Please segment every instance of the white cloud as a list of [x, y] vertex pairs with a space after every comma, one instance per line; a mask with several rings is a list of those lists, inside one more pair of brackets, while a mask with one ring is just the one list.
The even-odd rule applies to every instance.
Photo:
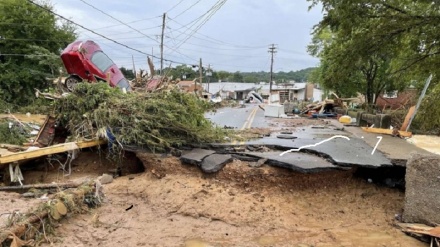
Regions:
[[[165, 1], [161, 0], [144, 1], [138, 0], [125, 1], [113, 0], [84, 0], [89, 3], [124, 22], [146, 19], [129, 25], [154, 39], [160, 34], [162, 19], [160, 15], [171, 8], [175, 7], [168, 15], [172, 20], [167, 19], [165, 58], [188, 63], [195, 63], [201, 57], [206, 64], [211, 63], [216, 70], [241, 71], [252, 71], [269, 70], [267, 46], [272, 43], [278, 44], [279, 48], [275, 63], [275, 70], [297, 70], [316, 65], [319, 61], [306, 53], [306, 47], [310, 39], [310, 32], [313, 26], [318, 23], [322, 16], [318, 9], [308, 12], [308, 1], [281, 0], [265, 1], [261, 0], [249, 1], [238, 1], [230, 0], [185, 43], [175, 51], [171, 50], [192, 32], [181, 28], [181, 24], [186, 24], [203, 16], [218, 0], [203, 0], [196, 4], [197, 0], [186, 0], [174, 7], [180, 0]], [[97, 11], [78, 0], [51, 0], [55, 5], [55, 11], [73, 21], [124, 44], [147, 53], [152, 53], [152, 48], [155, 55], [159, 55], [159, 44], [151, 40]], [[146, 68], [146, 56], [118, 45], [79, 28], [81, 39], [94, 39], [119, 66], [132, 67], [131, 56], [134, 55], [137, 66]], [[101, 29], [112, 24], [112, 27]], [[186, 33], [181, 36], [180, 32]]]

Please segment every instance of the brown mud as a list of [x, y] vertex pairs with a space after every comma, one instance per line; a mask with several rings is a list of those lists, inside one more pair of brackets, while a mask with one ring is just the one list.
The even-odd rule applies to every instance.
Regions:
[[[181, 164], [178, 158], [139, 153], [138, 156], [145, 168], [144, 172], [132, 174], [143, 170], [134, 158], [123, 161], [125, 175], [104, 186], [107, 201], [99, 208], [91, 209], [89, 213], [68, 218], [61, 221], [55, 232], [53, 246], [186, 246], [190, 247], [207, 246], [406, 246], [410, 247], [427, 245], [409, 237], [393, 226], [396, 214], [400, 214], [403, 207], [404, 193], [398, 190], [374, 185], [354, 176], [352, 171], [337, 171], [314, 174], [302, 174], [283, 169], [266, 166], [255, 168], [249, 167], [247, 162], [235, 160], [216, 175], [205, 175], [196, 167]], [[92, 152], [84, 152], [73, 163], [73, 174], [66, 178], [58, 171], [32, 171], [24, 172], [25, 180], [29, 182], [63, 182], [80, 179], [93, 178], [114, 168], [114, 164]], [[8, 202], [12, 200], [23, 200], [34, 201], [39, 199], [18, 199], [18, 194], [9, 193]], [[9, 207], [2, 207], [0, 210], [7, 211]]]

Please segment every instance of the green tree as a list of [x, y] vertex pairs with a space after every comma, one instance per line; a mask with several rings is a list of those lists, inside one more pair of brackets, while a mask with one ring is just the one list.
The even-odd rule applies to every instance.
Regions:
[[168, 68], [164, 69], [164, 75], [171, 77], [174, 79], [180, 78], [182, 80], [192, 80], [199, 76], [199, 75], [192, 67], [185, 64], [181, 65], [179, 65], [174, 68]]
[[[402, 46], [402, 40], [394, 37], [399, 35], [396, 29], [392, 30], [389, 22], [393, 22], [396, 13], [387, 6], [389, 2], [393, 4], [399, 1], [382, 1], [377, 0], [363, 1], [357, 0], [353, 1], [313, 0], [313, 5], [320, 2], [327, 13], [322, 21], [316, 26], [311, 44], [308, 48], [310, 54], [321, 57], [321, 85], [334, 90], [341, 90], [343, 94], [353, 94], [353, 89], [365, 94], [368, 104], [374, 104], [380, 93], [387, 89], [404, 88], [408, 80], [404, 80], [393, 71], [392, 66], [398, 61]], [[408, 4], [410, 1], [400, 1]]]
[[241, 82], [245, 81], [243, 79], [243, 77], [239, 71], [237, 71], [233, 74], [232, 75], [232, 76], [230, 80], [234, 82]]
[[135, 74], [134, 74], [132, 69], [128, 69], [124, 67], [121, 67], [120, 70], [124, 76], [125, 78], [130, 80], [135, 78]]
[[249, 74], [251, 75], [244, 75], [243, 77], [243, 81], [247, 83], [255, 83], [259, 82], [258, 77], [255, 75]]
[[226, 71], [218, 71], [217, 74], [219, 80], [223, 81], [227, 81], [230, 76], [230, 73]]
[[[59, 55], [63, 48], [65, 47], [75, 39], [74, 28], [67, 24], [60, 24], [54, 15], [32, 4], [25, 0], [3, 0], [0, 6], [0, 53], [4, 55], [0, 62], [0, 97], [3, 101], [20, 105], [29, 104], [34, 97], [34, 88], [44, 89], [50, 86], [49, 81], [45, 78], [59, 75], [62, 65]], [[39, 4], [49, 9], [53, 9], [48, 1], [35, 1]]]

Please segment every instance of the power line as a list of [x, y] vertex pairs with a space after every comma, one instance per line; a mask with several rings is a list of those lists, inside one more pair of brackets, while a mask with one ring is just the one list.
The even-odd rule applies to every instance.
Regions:
[[78, 0], [80, 1], [96, 10], [109, 17], [113, 19], [126, 26], [142, 35], [146, 36], [145, 37], [157, 42], [156, 40], [143, 33], [129, 25], [123, 22], [109, 14], [108, 14], [94, 6], [88, 3], [83, 0]]
[[180, 16], [186, 12], [200, 2], [202, 0], [199, 0], [193, 4], [182, 12], [178, 14], [175, 18], [176, 18]]
[[[177, 40], [173, 38], [175, 37], [172, 37], [171, 41], [173, 42], [176, 47], [177, 45], [178, 44], [174, 41]], [[189, 57], [181, 53], [179, 53], [183, 56], [181, 57], [185, 60], [184, 61], [186, 60], [182, 57], [184, 56], [189, 58]], [[172, 36], [173, 36], [173, 33], [173, 32], [168, 33]], [[168, 25], [167, 28], [168, 29], [169, 29]], [[170, 48], [168, 46], [165, 47]], [[192, 59], [191, 57], [190, 59]]]
[[[68, 22], [77, 26], [94, 34], [112, 42], [119, 45], [142, 54], [156, 58], [160, 58], [152, 54], [147, 53], [119, 42], [115, 40], [105, 36], [90, 29], [67, 18], [58, 14], [51, 10], [30, 0], [28, 0], [28, 2], [52, 14]], [[164, 61], [170, 62], [178, 64], [186, 64], [184, 63], [167, 59], [164, 59]]]
[[180, 0], [178, 3], [171, 8], [164, 13], [167, 13], [171, 11], [182, 3], [184, 0]]
[[[201, 22], [195, 29], [193, 29], [191, 33], [181, 42], [179, 44], [174, 50], [178, 49], [181, 46], [197, 32], [203, 25], [207, 23], [214, 14], [225, 4], [227, 0], [219, 0], [218, 2], [202, 16], [207, 15], [207, 17], [203, 20]], [[195, 22], [191, 27], [196, 24]], [[189, 30], [190, 30], [190, 28], [186, 29]]]
[[264, 58], [267, 56], [256, 56], [242, 55], [238, 55], [221, 53], [209, 52], [200, 50], [184, 48], [180, 48], [181, 50], [194, 51], [206, 54], [217, 55], [225, 55], [233, 57], [237, 57], [250, 58]]
[[[195, 37], [195, 38], [206, 41], [212, 42], [214, 41], [220, 44], [237, 47], [244, 49], [251, 49], [262, 48], [266, 47], [266, 45], [262, 46], [255, 46], [255, 47], [239, 45], [238, 44], [234, 44], [220, 40], [219, 40], [203, 34], [199, 32], [195, 32], [199, 35], [211, 40], [211, 41], [197, 37]], [[169, 17], [167, 18], [181, 26], [181, 28], [174, 30], [180, 33], [179, 29], [185, 28], [185, 26], [189, 25], [191, 22], [185, 25], [184, 25]]]
[[[153, 17], [149, 18], [146, 18], [133, 21], [127, 22], [125, 23], [127, 24], [131, 24], [143, 21], [155, 19], [160, 18], [163, 16], [161, 15]], [[114, 24], [116, 25], [111, 25], [98, 28], [95, 28], [95, 30], [99, 30], [108, 28], [113, 27], [124, 25], [125, 24]]]
[[[223, 48], [208, 46], [199, 44], [189, 43], [191, 42], [186, 42], [186, 44], [187, 44], [199, 47], [203, 47], [211, 49], [220, 50], [228, 50], [232, 51], [243, 50], [255, 50], [268, 47], [266, 45], [264, 46], [250, 48]], [[173, 40], [182, 41], [182, 40], [177, 39], [173, 37], [170, 37], [164, 36]], [[201, 40], [210, 42], [212, 41], [202, 39]], [[217, 43], [212, 43], [215, 44]]]
[[22, 57], [31, 56], [40, 56], [42, 57], [53, 56], [53, 54], [4, 54], [0, 53], [0, 56], [24, 56]]
[[[219, 0], [206, 12], [202, 15], [196, 18], [190, 22], [178, 29], [186, 29], [186, 31], [190, 30], [191, 31], [195, 31], [192, 29], [190, 29], [206, 16], [210, 17], [209, 16], [211, 12], [212, 11], [217, 8], [219, 4], [222, 0]], [[176, 37], [180, 37], [182, 34], [186, 34], [184, 32], [180, 32], [182, 33]], [[189, 26], [191, 27], [186, 27]]]
[[290, 53], [300, 55], [306, 55], [306, 53], [298, 51], [291, 50], [285, 49], [279, 49], [279, 51]]
[[185, 40], [181, 42], [181, 46], [183, 44], [189, 39], [205, 24], [209, 21], [212, 17], [226, 2], [226, 0], [223, 0], [218, 4], [206, 18], [191, 32]]
[[[150, 27], [139, 29], [137, 30], [141, 31], [155, 29], [160, 27], [163, 25], [159, 25], [151, 27]], [[125, 32], [114, 32], [115, 35], [126, 34], [133, 33], [137, 31], [127, 31]], [[157, 35], [152, 34], [155, 36]], [[97, 30], [96, 28], [95, 30]]]

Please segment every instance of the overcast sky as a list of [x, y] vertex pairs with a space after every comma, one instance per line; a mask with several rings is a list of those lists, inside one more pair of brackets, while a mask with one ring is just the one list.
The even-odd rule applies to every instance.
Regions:
[[[98, 33], [132, 48], [160, 57], [160, 38], [163, 13], [167, 13], [164, 43], [164, 58], [173, 61], [172, 67], [180, 63], [197, 64], [202, 57], [204, 68], [209, 63], [214, 70], [239, 71], [270, 71], [270, 55], [267, 50], [270, 44], [276, 44], [277, 52], [274, 58], [274, 71], [293, 71], [316, 66], [319, 60], [307, 54], [306, 47], [310, 41], [312, 27], [322, 19], [321, 8], [316, 8], [308, 11], [309, 3], [305, 0], [163, 0], [151, 0], [147, 1], [137, 0], [52, 0], [55, 12]], [[78, 27], [79, 40], [91, 39], [98, 43], [101, 47], [117, 65], [132, 68], [132, 55], [137, 68], [146, 68], [146, 55], [126, 48]], [[154, 58], [156, 68], [160, 67], [159, 60]], [[169, 66], [170, 62], [165, 62], [164, 67]], [[93, 5], [95, 9], [87, 4]]]

